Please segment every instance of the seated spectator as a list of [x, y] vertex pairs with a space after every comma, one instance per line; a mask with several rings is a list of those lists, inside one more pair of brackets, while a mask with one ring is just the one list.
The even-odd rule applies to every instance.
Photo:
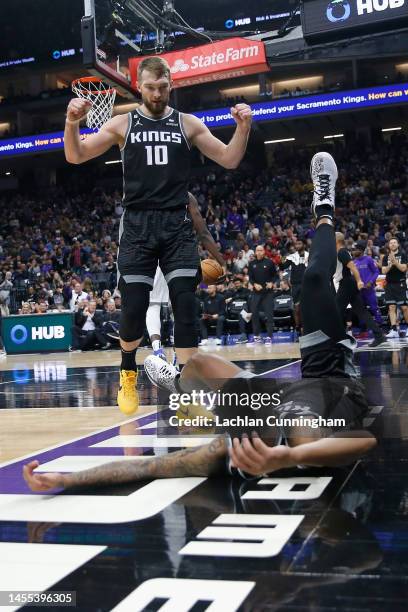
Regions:
[[107, 289], [104, 289], [101, 296], [98, 300], [98, 304], [100, 300], [100, 307], [105, 311], [109, 310], [108, 309], [108, 304], [113, 301], [113, 305], [114, 303], [112, 296], [111, 291]]
[[99, 333], [99, 339], [102, 345], [102, 350], [110, 349], [112, 345], [119, 346], [119, 334], [120, 312], [116, 309], [115, 300], [111, 299], [106, 302], [106, 308], [103, 314], [103, 322], [101, 330], [96, 330], [96, 333]]
[[244, 257], [244, 251], [240, 250], [238, 254], [238, 257], [233, 260], [232, 268], [232, 272], [236, 273], [237, 274], [241, 274], [243, 270], [247, 265], [247, 261]]
[[35, 313], [38, 314], [45, 314], [48, 312], [49, 306], [47, 301], [43, 299], [40, 299], [39, 304], [38, 302], [35, 306]]
[[27, 302], [22, 302], [21, 307], [18, 311], [18, 314], [21, 315], [27, 315], [32, 314], [32, 311], [31, 304]]
[[234, 288], [230, 296], [225, 301], [230, 313], [238, 315], [238, 321], [240, 333], [240, 336], [237, 342], [240, 343], [245, 343], [249, 340], [247, 334], [249, 321], [251, 317], [249, 304], [251, 295], [251, 291], [246, 287], [244, 285], [240, 277], [235, 277], [233, 282]]
[[65, 304], [65, 300], [63, 292], [63, 284], [59, 284], [52, 293], [52, 306], [59, 310], [64, 308]]
[[76, 311], [79, 303], [84, 300], [88, 300], [88, 293], [83, 290], [83, 285], [79, 282], [75, 282], [74, 287], [71, 298], [69, 304], [69, 308], [72, 313]]
[[200, 345], [206, 345], [208, 341], [208, 330], [211, 323], [216, 322], [216, 344], [222, 344], [221, 337], [223, 333], [225, 320], [225, 301], [222, 295], [218, 294], [216, 285], [208, 285], [207, 294], [203, 301], [203, 311], [201, 316], [200, 325], [201, 340]]
[[95, 300], [88, 302], [85, 298], [79, 302], [77, 310], [74, 317], [74, 325], [72, 328], [72, 350], [90, 350], [95, 349], [98, 343], [102, 348], [106, 348], [106, 339], [101, 332], [103, 321], [103, 314], [95, 311], [97, 305]]

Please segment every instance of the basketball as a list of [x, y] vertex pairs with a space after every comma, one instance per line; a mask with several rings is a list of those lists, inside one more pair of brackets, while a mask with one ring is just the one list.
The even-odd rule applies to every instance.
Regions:
[[201, 262], [201, 266], [203, 281], [204, 283], [209, 284], [215, 283], [223, 274], [223, 269], [221, 265], [216, 261], [212, 259], [206, 259]]

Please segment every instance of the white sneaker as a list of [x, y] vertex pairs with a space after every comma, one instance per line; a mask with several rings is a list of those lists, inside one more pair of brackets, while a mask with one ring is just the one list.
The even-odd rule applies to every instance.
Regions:
[[391, 329], [386, 336], [387, 339], [395, 339], [399, 338], [399, 334], [397, 330], [395, 330]]
[[[312, 211], [315, 217], [319, 216], [316, 209], [321, 205], [330, 206], [333, 210], [333, 214], [335, 207], [335, 187], [338, 176], [338, 172], [336, 164], [332, 156], [326, 152], [319, 152], [312, 157], [310, 168], [310, 172], [314, 188], [314, 193], [312, 205]], [[323, 217], [330, 216], [322, 214]]]
[[177, 392], [175, 385], [175, 378], [179, 375], [179, 371], [176, 367], [159, 357], [154, 355], [149, 355], [144, 362], [144, 369], [149, 379], [154, 385], [173, 392]]
[[215, 343], [217, 345], [222, 345], [222, 340], [220, 338], [216, 338]]
[[208, 339], [202, 339], [199, 344], [199, 346], [206, 346], [208, 343]]

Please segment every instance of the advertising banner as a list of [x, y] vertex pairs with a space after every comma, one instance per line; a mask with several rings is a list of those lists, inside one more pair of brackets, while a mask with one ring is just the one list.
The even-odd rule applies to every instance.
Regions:
[[71, 329], [73, 322], [73, 316], [71, 312], [63, 313], [39, 315], [16, 315], [2, 318], [2, 333], [5, 349], [8, 354], [25, 353], [35, 353], [61, 351], [67, 351], [72, 342]]
[[373, 28], [381, 30], [382, 26], [386, 26], [390, 23], [408, 18], [408, 0], [305, 0], [302, 4], [301, 14], [303, 31], [305, 38], [329, 33], [331, 37], [337, 33], [344, 35], [351, 30], [360, 31], [367, 27], [371, 33]]
[[[230, 39], [163, 54], [159, 56], [168, 61], [172, 75], [174, 87], [189, 86], [202, 83], [243, 76], [250, 74], [268, 71], [269, 67], [266, 59], [264, 42], [235, 37]], [[138, 57], [129, 59], [129, 64], [132, 86], [136, 87], [138, 65], [145, 57]]]

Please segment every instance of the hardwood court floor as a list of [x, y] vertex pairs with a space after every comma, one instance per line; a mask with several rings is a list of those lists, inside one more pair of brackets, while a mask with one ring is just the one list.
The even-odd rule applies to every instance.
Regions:
[[[119, 425], [127, 420], [116, 405], [116, 397], [120, 357], [119, 350], [70, 353], [11, 355], [0, 361], [0, 462], [10, 460], [115, 425]], [[232, 361], [263, 361], [278, 365], [299, 357], [299, 349], [297, 344], [277, 344], [272, 347], [258, 346], [233, 346], [229, 347], [207, 346], [199, 350], [219, 354]], [[145, 384], [143, 380], [139, 381], [140, 394], [140, 407], [138, 416], [152, 410], [151, 398], [146, 396]], [[142, 348], [137, 354], [137, 362], [140, 367], [150, 351]]]
[[[408, 587], [408, 342], [396, 342], [372, 351], [362, 344], [356, 356], [356, 364], [365, 383], [371, 411], [369, 421], [384, 418], [383, 441], [371, 456], [343, 468], [317, 468], [282, 470], [260, 480], [245, 481], [221, 476], [214, 478], [181, 478], [134, 482], [125, 485], [32, 495], [21, 477], [23, 463], [34, 457], [40, 461], [39, 471], [73, 472], [119, 460], [126, 462], [175, 450], [186, 443], [157, 435], [156, 406], [158, 394], [141, 372], [138, 380], [142, 411], [132, 419], [124, 419], [114, 406], [117, 383], [117, 354], [99, 354], [11, 357], [1, 363], [0, 408], [1, 453], [12, 458], [0, 465], [0, 591], [21, 590], [76, 592], [76, 612], [153, 612], [163, 608], [182, 612], [212, 609], [222, 612], [368, 612], [405, 612]], [[239, 347], [235, 354], [240, 366], [256, 373], [269, 371], [271, 377], [298, 378], [299, 372], [298, 348], [292, 345], [280, 348]], [[16, 603], [5, 608], [10, 612], [22, 607]], [[188, 441], [189, 445], [203, 443], [203, 438]], [[226, 349], [207, 347], [223, 355]], [[39, 609], [26, 606], [24, 612]]]

